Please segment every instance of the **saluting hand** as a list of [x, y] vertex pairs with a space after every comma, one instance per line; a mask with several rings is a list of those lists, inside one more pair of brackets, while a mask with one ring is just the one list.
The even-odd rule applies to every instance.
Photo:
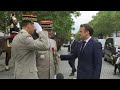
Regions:
[[34, 22], [35, 30], [36, 28], [36, 33], [38, 33], [42, 31], [42, 27], [38, 24], [40, 23]]

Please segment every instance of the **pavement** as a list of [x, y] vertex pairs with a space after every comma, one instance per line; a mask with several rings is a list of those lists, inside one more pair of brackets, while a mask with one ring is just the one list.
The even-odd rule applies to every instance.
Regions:
[[[120, 75], [117, 71], [117, 75], [113, 75], [114, 67], [113, 65], [108, 62], [107, 62], [103, 60], [102, 63], [102, 68], [101, 75], [100, 79], [120, 79]], [[0, 57], [0, 79], [13, 79], [13, 74], [14, 70], [13, 67], [13, 63], [11, 59], [10, 61], [10, 70], [9, 71], [5, 71], [5, 66], [4, 68], [5, 64], [5, 53], [3, 53]], [[71, 72], [71, 68], [68, 63], [68, 61], [60, 61], [60, 66], [59, 64], [60, 70], [60, 74], [61, 72], [64, 76], [64, 79], [75, 79], [76, 78], [76, 74], [75, 72], [75, 76], [69, 76], [69, 75]], [[61, 50], [58, 52], [61, 54], [67, 54], [67, 47], [61, 47]], [[75, 64], [77, 68], [78, 59], [76, 59]]]
[[[102, 67], [100, 79], [120, 79], [120, 74], [118, 72], [117, 70], [117, 75], [113, 75], [114, 67], [113, 65], [108, 62], [107, 62], [103, 60], [102, 61]], [[61, 66], [60, 70], [61, 74], [62, 72], [66, 80], [67, 79], [71, 79], [76, 78], [76, 73], [75, 76], [72, 77], [68, 75], [71, 73], [71, 68], [68, 63], [68, 61], [61, 61], [60, 64], [60, 68]], [[67, 49], [69, 49], [65, 47], [61, 47], [61, 50], [58, 52], [61, 54], [67, 54]], [[77, 68], [78, 59], [76, 59], [75, 64], [76, 62], [76, 66]]]
[[3, 53], [0, 57], [0, 79], [13, 79], [13, 74], [14, 70], [13, 67], [13, 62], [10, 60], [9, 64], [10, 70], [8, 71], [5, 70], [5, 53]]

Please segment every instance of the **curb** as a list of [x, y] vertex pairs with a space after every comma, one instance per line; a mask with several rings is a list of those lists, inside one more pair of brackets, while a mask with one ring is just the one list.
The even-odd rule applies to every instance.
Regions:
[[[0, 72], [5, 71], [5, 65], [0, 64]], [[11, 65], [9, 67], [11, 70], [13, 66]]]
[[0, 71], [4, 71], [5, 69], [5, 65], [0, 64]]

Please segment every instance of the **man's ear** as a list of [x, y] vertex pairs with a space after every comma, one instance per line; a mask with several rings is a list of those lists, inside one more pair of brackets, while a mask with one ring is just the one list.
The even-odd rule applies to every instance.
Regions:
[[86, 33], [89, 34], [90, 34], [89, 31], [86, 30]]

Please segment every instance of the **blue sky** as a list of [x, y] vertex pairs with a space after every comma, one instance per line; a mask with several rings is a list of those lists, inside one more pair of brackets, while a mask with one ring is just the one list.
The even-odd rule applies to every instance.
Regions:
[[79, 30], [79, 26], [82, 24], [87, 23], [92, 20], [92, 16], [95, 16], [97, 12], [98, 13], [100, 11], [80, 11], [81, 15], [78, 17], [77, 18], [73, 17], [72, 17], [74, 20], [75, 24], [72, 26], [76, 29], [73, 31], [72, 29], [72, 33], [77, 33]]

